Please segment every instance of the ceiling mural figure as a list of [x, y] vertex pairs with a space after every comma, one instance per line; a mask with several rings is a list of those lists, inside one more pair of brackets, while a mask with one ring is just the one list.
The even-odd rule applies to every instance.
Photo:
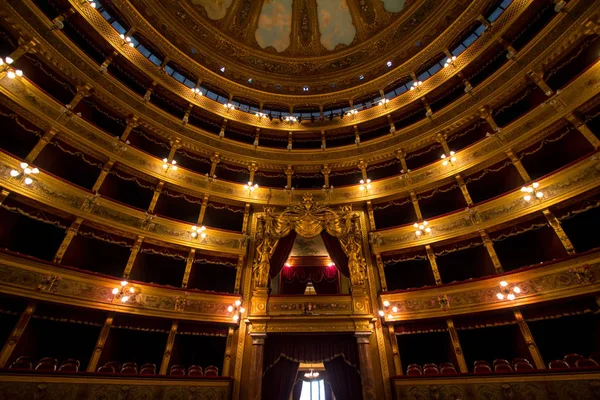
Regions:
[[261, 11], [258, 22], [258, 27], [255, 32], [255, 38], [260, 47], [265, 48], [272, 47], [278, 52], [284, 52], [290, 45], [290, 37], [292, 25], [292, 4], [293, 0], [266, 0]]
[[190, 0], [195, 5], [199, 5], [204, 8], [209, 19], [214, 20], [219, 20], [225, 17], [227, 11], [233, 2], [233, 0]]
[[405, 6], [406, 0], [380, 0], [384, 3], [384, 7], [386, 11], [394, 13], [399, 12], [403, 10]]
[[356, 29], [352, 21], [352, 17], [346, 0], [317, 0], [318, 12], [318, 18], [321, 44], [328, 50], [334, 50], [339, 45], [350, 45], [353, 41], [356, 35]]

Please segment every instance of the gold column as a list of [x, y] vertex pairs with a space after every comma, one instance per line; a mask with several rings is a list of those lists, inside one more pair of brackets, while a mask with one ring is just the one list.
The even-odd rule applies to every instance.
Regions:
[[143, 97], [144, 102], [149, 102], [152, 94], [157, 84], [157, 82], [153, 81], [150, 86], [151, 87], [148, 87]]
[[82, 99], [90, 96], [93, 89], [92, 87], [86, 84], [82, 84], [84, 85], [79, 85], [76, 87], [77, 91], [74, 97], [69, 104], [68, 103], [65, 107], [71, 111], [75, 109], [75, 108]]
[[546, 96], [550, 97], [554, 93], [552, 89], [548, 86], [546, 82], [544, 81], [542, 73], [540, 73], [535, 71], [531, 71], [527, 74], [535, 84], [544, 92]]
[[110, 170], [116, 161], [112, 159], [109, 159], [105, 164], [102, 169], [100, 174], [92, 188], [91, 191], [95, 193], [98, 192], [106, 178]]
[[77, 234], [79, 228], [84, 219], [80, 218], [76, 218], [76, 219], [67, 230], [65, 237], [62, 242], [53, 259], [53, 263], [61, 263], [62, 259], [68, 248], [68, 247], [73, 239]]
[[553, 229], [569, 255], [575, 255], [576, 251], [570, 240], [567, 235], [562, 226], [560, 222], [552, 212], [549, 208], [542, 211], [548, 222]]
[[457, 332], [452, 319], [446, 319], [448, 330], [455, 354], [458, 363], [459, 371], [462, 373], [469, 373], [468, 369], [460, 343]]
[[376, 227], [374, 216], [374, 213], [372, 204], [371, 200], [368, 200], [367, 203], [367, 212], [370, 226], [370, 230], [373, 231], [377, 228]]
[[[326, 135], [324, 130], [321, 130], [321, 150], [325, 150], [326, 148]], [[323, 118], [322, 105], [321, 107], [321, 118]]]
[[324, 179], [324, 188], [330, 188], [329, 177], [330, 172], [331, 174], [331, 170], [328, 166], [328, 164], [324, 164], [322, 169], [321, 171], [323, 175]]
[[44, 148], [54, 137], [58, 132], [55, 128], [52, 128], [47, 131], [44, 134], [36, 144], [34, 147], [26, 157], [25, 160], [28, 163], [32, 163]]
[[436, 285], [441, 285], [442, 283], [441, 277], [439, 273], [439, 271], [436, 260], [435, 255], [430, 245], [426, 245], [425, 247], [428, 260], [429, 260], [434, 277]]
[[507, 59], [511, 60], [514, 59], [515, 55], [517, 54], [517, 50], [508, 42], [504, 39], [504, 38], [500, 37], [496, 40], [507, 50]]
[[0, 190], [0, 206], [6, 198], [7, 198], [10, 193], [10, 192], [4, 189]]
[[222, 123], [221, 128], [219, 134], [219, 136], [221, 139], [225, 137], [226, 125], [227, 127], [228, 120], [226, 119], [224, 119]]
[[241, 281], [242, 273], [244, 262], [244, 255], [239, 255], [238, 257], [238, 261], [236, 267], [236, 275], [234, 287], [234, 293], [238, 294], [239, 292], [240, 294]]
[[102, 353], [103, 349], [108, 338], [109, 333], [113, 323], [114, 318], [114, 314], [109, 314], [106, 318], [98, 338], [95, 346], [94, 351], [90, 360], [87, 367], [86, 372], [95, 372]]
[[253, 144], [253, 145], [255, 148], [259, 145], [260, 133], [260, 128], [256, 128], [255, 133], [255, 138]]
[[473, 87], [469, 80], [465, 78], [465, 77], [461, 71], [460, 70], [457, 74], [457, 75], [461, 80], [463, 84], [465, 87], [464, 92], [465, 90], [465, 93], [472, 95], [470, 92], [472, 91]]
[[506, 151], [507, 156], [509, 157], [513, 165], [514, 165], [524, 181], [524, 182], [528, 182], [532, 180], [522, 164], [520, 160], [515, 154], [512, 149], [510, 150]]
[[184, 273], [184, 275], [182, 283], [182, 288], [187, 288], [189, 281], [190, 274], [194, 263], [196, 249], [191, 248], [188, 254], [188, 257], [186, 261], [186, 265]]
[[443, 135], [439, 133], [436, 136], [436, 141], [441, 144], [444, 152], [444, 154], [448, 155], [450, 154], [450, 150], [446, 141], [447, 137], [446, 135]]
[[578, 129], [578, 130], [592, 145], [596, 149], [600, 148], [600, 141], [583, 121], [578, 118], [575, 114], [571, 113], [566, 115], [566, 119], [574, 126]]
[[482, 239], [484, 245], [491, 259], [495, 269], [496, 273], [504, 273], [503, 268], [498, 257], [492, 242], [488, 234], [483, 229], [479, 233]]
[[209, 196], [204, 194], [199, 215], [197, 223], [200, 227], [203, 223], [203, 222], [208, 204]]
[[12, 331], [0, 354], [0, 368], [5, 368], [7, 363], [11, 356], [23, 333], [27, 326], [36, 307], [36, 302], [30, 301], [25, 309], [21, 314], [20, 317]]
[[154, 213], [154, 210], [160, 195], [163, 187], [164, 187], [164, 183], [165, 182], [161, 181], [157, 184], [156, 190], [155, 188], [152, 199], [147, 211], [149, 213]]
[[396, 150], [395, 154], [396, 158], [400, 161], [402, 168], [402, 172], [404, 173], [408, 173], [409, 168], [408, 168], [406, 160], [406, 152], [402, 149], [398, 149], [400, 150]]
[[422, 220], [423, 218], [421, 211], [419, 206], [417, 197], [413, 190], [412, 192], [411, 190], [410, 195], [411, 201], [413, 205], [413, 207], [415, 211], [416, 216], [418, 220]]
[[262, 391], [263, 364], [264, 360], [264, 346], [266, 334], [262, 333], [251, 333], [252, 341], [252, 352], [250, 370], [249, 386], [248, 391], [249, 395], [248, 400], [260, 400]]
[[229, 325], [226, 344], [226, 348], [223, 363], [222, 376], [230, 376], [231, 358], [231, 354], [233, 346], [233, 336], [235, 332], [233, 327]]
[[292, 132], [288, 132], [288, 141], [287, 150], [290, 151], [292, 150], [293, 146]]
[[23, 55], [29, 52], [35, 52], [35, 46], [37, 46], [37, 41], [34, 39], [29, 39], [19, 38], [18, 42], [19, 46], [8, 56], [13, 59], [13, 62], [15, 62]]
[[127, 125], [123, 133], [120, 138], [121, 141], [125, 142], [133, 129], [137, 127], [139, 124], [139, 120], [138, 116], [134, 115], [130, 115], [127, 119]]
[[461, 175], [459, 174], [455, 176], [456, 180], [468, 206], [472, 206], [474, 204], [471, 197], [467, 187]]
[[250, 203], [246, 203], [245, 205], [243, 221], [242, 228], [242, 233], [246, 233], [247, 229], [248, 229], [249, 219], [249, 215], [251, 206]]
[[170, 360], [172, 353], [178, 327], [178, 321], [174, 320], [171, 327], [168, 337], [159, 372], [159, 375], [166, 375], [168, 371], [168, 367], [170, 362]]
[[426, 110], [426, 117], [430, 119], [433, 117], [433, 112], [431, 108], [429, 103], [425, 97], [421, 97], [421, 101], [423, 104]]
[[104, 60], [99, 68], [99, 69], [101, 73], [105, 73], [106, 72], [109, 65], [111, 64], [115, 57], [117, 57], [119, 54], [120, 53], [116, 50], [111, 54]]
[[286, 175], [287, 179], [286, 189], [291, 189], [292, 187], [292, 177], [294, 173], [294, 171], [292, 165], [288, 165], [286, 169], [284, 171]]
[[258, 170], [258, 166], [253, 162], [249, 165], [248, 166], [249, 174], [249, 178], [248, 182], [250, 182], [254, 183], [255, 172]]
[[371, 332], [356, 332], [355, 336], [357, 340], [358, 351], [360, 366], [360, 372], [362, 386], [363, 398], [365, 400], [376, 400], [374, 377], [373, 367], [371, 357], [369, 336], [371, 335]]
[[491, 114], [491, 110], [489, 106], [485, 106], [480, 109], [480, 115], [490, 126], [494, 132], [496, 132], [500, 131], [500, 129], [493, 118]]
[[382, 260], [381, 254], [377, 253], [375, 254], [376, 258], [376, 262], [380, 278], [381, 288], [382, 291], [387, 291], [387, 284], [385, 275], [384, 264]]
[[391, 134], [395, 134], [396, 132], [396, 128], [394, 124], [393, 120], [390, 114], [387, 114], [387, 117], [388, 123], [390, 127], [390, 132]]
[[532, 358], [537, 369], [546, 369], [543, 359], [536, 344], [529, 328], [526, 322], [523, 318], [522, 313], [518, 310], [514, 311], [515, 318], [518, 324], [524, 339], [527, 345]]
[[189, 122], [189, 116], [194, 106], [194, 104], [193, 103], [189, 103], [187, 108], [182, 119], [182, 124], [185, 125]]
[[395, 375], [403, 375], [403, 371], [401, 361], [397, 339], [396, 335], [394, 331], [394, 326], [390, 325], [386, 326], [389, 338], [392, 351], [392, 355]]
[[123, 278], [129, 278], [132, 269], [135, 262], [137, 256], [140, 250], [144, 237], [142, 236], [138, 236], [134, 245], [132, 246], [129, 258], [126, 265], [125, 269], [123, 273]]
[[360, 145], [360, 135], [357, 124], [353, 126], [355, 138], [355, 143], [357, 146]]
[[215, 152], [210, 158], [211, 164], [211, 168], [209, 173], [209, 177], [213, 177], [215, 176], [216, 168], [218, 164], [220, 161], [220, 154], [217, 152]]
[[368, 178], [366, 169], [368, 165], [364, 160], [360, 159], [358, 164], [357, 166], [361, 172], [362, 176], [362, 179], [366, 182]]

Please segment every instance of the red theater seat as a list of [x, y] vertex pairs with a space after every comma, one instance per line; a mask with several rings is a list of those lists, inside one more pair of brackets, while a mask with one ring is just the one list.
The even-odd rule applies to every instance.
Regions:
[[70, 363], [67, 364], [63, 363], [58, 370], [58, 371], [62, 372], [66, 372], [71, 373], [78, 372], [79, 368], [76, 364]]
[[509, 361], [505, 359], [495, 359], [493, 362], [493, 366], [496, 367], [498, 365], [502, 365], [500, 364], [506, 365], [510, 365]]
[[457, 373], [457, 372], [454, 366], [444, 366], [442, 367], [441, 368], [441, 375], [456, 375]]
[[474, 362], [474, 366], [483, 365], [487, 365], [489, 368], [490, 364], [488, 361], [484, 360], [478, 360]]
[[576, 366], [577, 368], [590, 367], [596, 367], [599, 365], [598, 364], [595, 360], [591, 359], [581, 358], [576, 361]]
[[55, 371], [57, 370], [58, 360], [54, 358], [50, 357], [45, 357], [41, 359], [40, 359], [35, 368], [36, 370], [41, 371]]
[[123, 374], [138, 374], [138, 370], [137, 363], [133, 362], [126, 362], [128, 363], [124, 363], [122, 367], [120, 372]]
[[219, 376], [219, 371], [218, 367], [214, 366], [209, 366], [205, 368], [204, 372], [204, 376]]
[[549, 369], [566, 369], [570, 368], [568, 364], [565, 361], [561, 360], [554, 360], [549, 363]]
[[140, 375], [155, 375], [156, 373], [156, 366], [155, 364], [147, 363], [142, 365], [140, 371]]
[[531, 364], [529, 360], [525, 358], [515, 358], [512, 360], [512, 364], [513, 366], [517, 363], [521, 362], [529, 364]]
[[474, 366], [474, 373], [477, 374], [482, 374], [491, 373], [492, 371], [491, 367], [489, 365], [483, 364], [479, 364]]
[[423, 370], [423, 374], [426, 375], [430, 376], [434, 375], [438, 375], [440, 374], [438, 369], [437, 366], [433, 365], [434, 366], [429, 366], [424, 368]]
[[204, 376], [203, 370], [202, 367], [194, 365], [193, 365], [189, 367], [188, 372], [188, 376], [193, 377], [199, 377]]
[[595, 361], [600, 364], [600, 352], [595, 352], [590, 354], [589, 358], [594, 360]]
[[576, 368], [576, 362], [580, 359], [584, 358], [584, 357], [578, 354], [574, 353], [569, 353], [571, 354], [567, 354], [563, 359], [571, 368]]
[[514, 365], [514, 370], [518, 372], [526, 371], [530, 371], [534, 370], [534, 367], [530, 364], [527, 362], [516, 362]]
[[409, 368], [407, 371], [407, 376], [420, 376], [422, 375], [422, 371], [420, 369], [414, 368]]
[[105, 366], [101, 366], [97, 371], [99, 373], [112, 374], [116, 373], [114, 366], [110, 365], [103, 365]]
[[173, 376], [185, 376], [186, 374], [186, 370], [184, 366], [182, 365], [173, 365], [170, 370], [170, 375]]
[[104, 366], [112, 367], [113, 368], [115, 372], [119, 372], [121, 369], [121, 363], [118, 361], [111, 361], [105, 363]]
[[500, 364], [495, 365], [494, 368], [494, 372], [501, 373], [508, 372], [512, 372], [513, 370], [510, 364], [498, 363]]
[[27, 361], [20, 361], [18, 360], [14, 362], [9, 366], [9, 369], [20, 370], [31, 370], [33, 369], [33, 365], [31, 362]]

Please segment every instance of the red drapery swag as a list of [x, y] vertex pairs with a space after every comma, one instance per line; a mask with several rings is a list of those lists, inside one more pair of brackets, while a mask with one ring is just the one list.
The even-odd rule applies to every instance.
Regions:
[[303, 294], [309, 279], [313, 284], [317, 294], [339, 294], [339, 282], [338, 271], [334, 266], [310, 267], [294, 267], [283, 268], [281, 274], [281, 281], [280, 294]]
[[330, 257], [335, 264], [336, 268], [346, 277], [350, 277], [348, 266], [348, 258], [344, 252], [342, 248], [338, 238], [330, 235], [324, 230], [320, 233], [327, 251]]
[[278, 275], [281, 271], [287, 260], [291, 252], [297, 233], [292, 230], [288, 235], [283, 237], [279, 239], [277, 246], [274, 251], [270, 261], [270, 277], [273, 278]]

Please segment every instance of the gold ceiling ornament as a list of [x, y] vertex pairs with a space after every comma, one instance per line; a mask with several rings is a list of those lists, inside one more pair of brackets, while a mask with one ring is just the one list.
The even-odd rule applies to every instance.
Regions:
[[343, 206], [337, 211], [332, 210], [329, 206], [317, 203], [310, 194], [304, 194], [302, 202], [291, 206], [280, 213], [276, 213], [272, 207], [266, 207], [264, 215], [258, 218], [255, 238], [257, 246], [256, 256], [253, 267], [256, 288], [267, 286], [271, 258], [280, 238], [285, 237], [293, 230], [301, 237], [310, 238], [317, 236], [324, 230], [331, 235], [339, 239], [343, 250], [348, 258], [348, 265], [352, 286], [363, 286], [366, 279], [366, 262], [362, 254], [361, 237], [359, 223], [359, 216], [353, 212], [351, 206]]

